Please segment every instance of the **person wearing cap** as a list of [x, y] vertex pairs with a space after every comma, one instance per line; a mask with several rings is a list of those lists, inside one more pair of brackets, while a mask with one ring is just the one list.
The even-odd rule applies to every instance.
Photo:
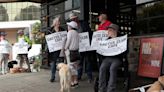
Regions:
[[[27, 42], [29, 46], [28, 49], [30, 49], [32, 45], [32, 41], [30, 40], [28, 36], [24, 35], [24, 32], [21, 28], [20, 31], [19, 29], [17, 33], [18, 35], [18, 43], [25, 42]], [[28, 67], [28, 72], [32, 72], [31, 71], [29, 60], [27, 55], [29, 54], [18, 54], [18, 59], [19, 57], [20, 61], [19, 65], [21, 69], [23, 66], [24, 61], [26, 61], [26, 63]]]
[[[101, 12], [98, 18], [100, 23], [98, 26], [97, 32], [98, 31], [107, 30], [108, 28], [112, 23], [112, 22], [108, 20], [107, 14], [105, 12]], [[103, 61], [103, 59], [102, 55], [101, 55], [97, 53], [98, 63], [99, 67], [100, 66], [102, 61]]]
[[[114, 56], [103, 56], [103, 60], [99, 70], [99, 92], [115, 92], [116, 86], [117, 70], [121, 63], [120, 56], [118, 55]], [[108, 34], [109, 38], [107, 39], [111, 39], [117, 37], [117, 35], [119, 30], [119, 26], [115, 24], [111, 24], [111, 25], [107, 27]], [[106, 81], [109, 80], [108, 82]], [[109, 73], [111, 74], [108, 74]], [[107, 77], [108, 76], [110, 77]]]
[[[50, 64], [51, 69], [51, 73], [50, 82], [54, 82], [56, 77], [55, 78], [56, 72], [56, 63], [58, 58], [59, 60], [60, 54], [62, 50], [57, 50], [59, 51], [49, 52], [48, 53], [48, 61]], [[60, 16], [56, 16], [53, 20], [51, 27], [49, 31], [47, 31], [46, 35], [47, 35], [58, 32], [63, 31], [65, 30], [60, 26], [60, 21], [61, 17]], [[63, 60], [60, 60], [64, 62], [64, 59], [62, 58], [61, 59]]]
[[[88, 78], [88, 82], [91, 83], [93, 79], [92, 73], [92, 69], [91, 58], [93, 54], [91, 51], [88, 51], [84, 52], [80, 52], [80, 56], [81, 56], [79, 65], [78, 66], [78, 80], [80, 80], [83, 74], [83, 65], [85, 61], [86, 66], [86, 70], [85, 68]], [[84, 32], [89, 32], [89, 37], [91, 41], [92, 35], [93, 31], [92, 33], [90, 26], [89, 28], [89, 23], [87, 21], [83, 20], [79, 20], [77, 15], [74, 13], [70, 13], [69, 16], [69, 20], [71, 21], [75, 21], [78, 25], [78, 31], [79, 33]]]
[[20, 31], [19, 29], [17, 33], [18, 35], [18, 41], [23, 40], [26, 42], [31, 46], [32, 46], [32, 42], [28, 36], [26, 35], [25, 34], [23, 30], [21, 28]]
[[69, 51], [70, 53], [70, 54], [66, 56], [70, 58], [70, 62], [67, 61], [67, 62], [70, 67], [72, 76], [71, 85], [73, 87], [77, 87], [78, 85], [78, 77], [77, 66], [78, 62], [80, 59], [80, 55], [78, 51], [79, 47], [79, 36], [77, 30], [78, 30], [78, 26], [76, 22], [74, 21], [69, 22], [67, 23], [68, 29], [67, 38], [65, 46], [65, 51]]
[[98, 26], [98, 30], [97, 31], [103, 30], [107, 30], [107, 28], [111, 23], [108, 19], [107, 14], [103, 13], [101, 13], [98, 18], [100, 23]]
[[8, 71], [8, 66], [7, 68], [9, 57], [9, 56], [11, 49], [11, 44], [5, 39], [6, 33], [3, 31], [1, 31], [0, 34], [0, 67], [2, 71], [1, 72], [2, 74], [6, 74]]

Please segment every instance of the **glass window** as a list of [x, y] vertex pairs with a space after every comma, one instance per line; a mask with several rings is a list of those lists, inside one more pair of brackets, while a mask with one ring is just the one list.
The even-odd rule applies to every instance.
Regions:
[[27, 19], [32, 20], [40, 19], [40, 14], [41, 16], [40, 11], [41, 13], [40, 8], [40, 4], [36, 3], [28, 2], [17, 2], [15, 3], [1, 3], [0, 6], [0, 13], [1, 17], [0, 21], [5, 21], [10, 20], [8, 21], [19, 20], [29, 20]]
[[10, 4], [12, 5], [12, 9], [15, 8], [17, 8], [17, 4], [15, 3]]
[[137, 7], [137, 18], [139, 19], [149, 17], [155, 16], [162, 15], [164, 14], [164, 1], [160, 1], [162, 2], [157, 2], [153, 3], [155, 2], [151, 3], [145, 4], [141, 6]]
[[162, 25], [164, 25], [164, 1], [156, 1], [158, 2], [148, 3], [137, 7], [137, 15], [136, 30], [135, 34], [146, 34], [144, 33], [148, 34], [157, 33], [164, 33], [164, 32], [163, 32], [164, 28]]
[[24, 3], [17, 3], [17, 7], [18, 9], [22, 8], [22, 4]]
[[63, 19], [67, 20], [69, 18], [69, 14], [73, 12], [71, 11], [65, 13], [65, 18]]
[[4, 20], [3, 19], [3, 14], [0, 14], [0, 21]]
[[66, 1], [65, 2], [65, 10], [73, 9], [72, 8], [73, 4], [72, 6], [72, 0], [68, 0]]
[[55, 15], [56, 15], [64, 11], [64, 3], [60, 3], [56, 5], [50, 5], [50, 14]]
[[80, 0], [73, 0], [73, 8], [81, 7], [80, 6]]

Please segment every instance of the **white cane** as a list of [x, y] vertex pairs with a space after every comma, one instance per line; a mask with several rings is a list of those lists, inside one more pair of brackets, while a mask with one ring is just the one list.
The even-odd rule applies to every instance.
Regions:
[[68, 66], [70, 63], [70, 52], [67, 48], [67, 50], [65, 50], [66, 59]]

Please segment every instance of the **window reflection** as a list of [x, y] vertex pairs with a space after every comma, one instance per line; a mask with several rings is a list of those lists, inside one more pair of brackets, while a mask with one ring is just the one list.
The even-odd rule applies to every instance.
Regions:
[[35, 20], [40, 19], [41, 14], [40, 13], [40, 4], [36, 3], [26, 2], [18, 2], [16, 3], [1, 3], [0, 6], [0, 21], [11, 21], [26, 20]]
[[136, 32], [137, 34], [152, 33], [163, 33], [164, 28], [163, 24], [164, 26], [164, 1], [158, 1], [156, 2], [155, 2], [144, 4], [140, 6], [137, 7], [137, 15], [136, 28]]

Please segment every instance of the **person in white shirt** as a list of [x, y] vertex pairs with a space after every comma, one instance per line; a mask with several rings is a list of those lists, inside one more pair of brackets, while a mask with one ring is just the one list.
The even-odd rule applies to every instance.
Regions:
[[6, 33], [3, 31], [1, 31], [0, 34], [0, 59], [1, 73], [2, 74], [4, 75], [5, 74], [8, 72], [8, 66], [7, 68], [9, 58], [9, 54], [11, 49], [11, 44], [5, 39]]
[[67, 38], [65, 46], [65, 51], [69, 50], [70, 54], [66, 57], [69, 57], [70, 59], [69, 63], [67, 60], [68, 65], [70, 65], [71, 73], [72, 73], [72, 77], [71, 86], [73, 87], [77, 87], [78, 85], [78, 75], [77, 68], [78, 62], [80, 59], [80, 55], [78, 51], [79, 47], [79, 36], [77, 31], [78, 27], [77, 23], [73, 21], [72, 21], [68, 23], [67, 22], [68, 28]]

